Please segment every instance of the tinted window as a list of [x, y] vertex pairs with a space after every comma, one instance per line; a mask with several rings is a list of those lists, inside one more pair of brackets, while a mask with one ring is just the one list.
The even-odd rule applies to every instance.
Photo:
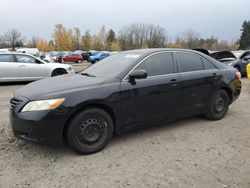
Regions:
[[200, 56], [190, 53], [181, 53], [180, 52], [176, 53], [177, 56], [180, 69], [180, 72], [186, 72], [202, 70], [204, 69], [203, 66], [203, 64], [201, 60]]
[[13, 55], [0, 55], [0, 62], [14, 62], [14, 58]]
[[216, 68], [211, 62], [204, 58], [202, 58], [203, 64], [204, 64], [204, 68], [207, 70], [212, 69], [216, 69]]
[[149, 76], [162, 75], [167, 74], [174, 73], [174, 63], [173, 58], [171, 53], [160, 53], [151, 56], [138, 66], [137, 65], [136, 70], [146, 70], [148, 75]]
[[30, 56], [22, 55], [16, 55], [18, 62], [27, 63], [36, 63], [36, 59]]

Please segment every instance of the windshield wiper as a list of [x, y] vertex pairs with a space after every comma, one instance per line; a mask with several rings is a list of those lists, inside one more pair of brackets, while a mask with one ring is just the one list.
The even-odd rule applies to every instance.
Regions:
[[90, 77], [97, 77], [95, 75], [84, 72], [82, 72], [81, 75], [84, 75]]

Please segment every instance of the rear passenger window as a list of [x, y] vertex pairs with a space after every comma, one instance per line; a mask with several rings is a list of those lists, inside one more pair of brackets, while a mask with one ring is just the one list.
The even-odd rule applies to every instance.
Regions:
[[186, 72], [195, 71], [204, 70], [202, 60], [201, 62], [201, 57], [197, 55], [190, 53], [183, 53], [180, 52], [176, 53], [179, 65], [180, 71], [181, 72]]
[[173, 58], [171, 53], [158, 53], [160, 54], [156, 54], [149, 57], [143, 62], [138, 66], [137, 65], [136, 70], [146, 70], [148, 75], [148, 76], [152, 76], [168, 74], [174, 73], [174, 63]]
[[207, 70], [212, 69], [216, 69], [216, 68], [211, 62], [204, 58], [202, 58], [203, 64], [204, 64], [204, 68]]
[[14, 58], [13, 55], [11, 55], [5, 54], [7, 55], [3, 54], [5, 55], [0, 55], [0, 62], [14, 62]]

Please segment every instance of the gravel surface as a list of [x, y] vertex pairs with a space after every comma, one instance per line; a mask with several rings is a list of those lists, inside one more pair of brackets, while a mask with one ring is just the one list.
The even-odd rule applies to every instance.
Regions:
[[17, 187], [66, 187], [137, 187], [174, 187], [187, 188], [191, 187], [204, 188], [229, 188], [233, 187], [242, 188], [250, 188], [250, 115], [249, 111], [250, 101], [250, 81], [243, 77], [243, 90], [240, 97], [235, 103], [231, 105], [227, 115], [223, 120], [217, 121], [209, 121], [201, 117], [194, 117], [155, 127], [148, 128], [132, 132], [114, 137], [106, 148], [102, 151], [93, 155], [83, 156], [77, 155], [65, 146], [60, 147], [46, 146], [25, 142], [14, 138], [9, 124], [8, 115], [9, 101], [11, 93], [23, 85], [19, 84], [4, 85], [0, 86], [0, 188]]

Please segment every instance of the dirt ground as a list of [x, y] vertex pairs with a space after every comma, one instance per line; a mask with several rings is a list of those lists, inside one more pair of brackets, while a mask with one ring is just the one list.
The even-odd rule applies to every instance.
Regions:
[[32, 187], [36, 188], [41, 187], [108, 187], [161, 187], [163, 188], [168, 187], [187, 188], [191, 187], [200, 188], [229, 188], [233, 187], [242, 188], [250, 188], [250, 182], [250, 80], [243, 78], [243, 90], [241, 96], [235, 103], [231, 105], [227, 115], [223, 120], [217, 121], [209, 121], [201, 117], [194, 117], [155, 127], [148, 128], [117, 136], [113, 138], [108, 146], [102, 151], [93, 155], [83, 156], [77, 155], [65, 146], [60, 147], [50, 146], [43, 146], [22, 141], [14, 138], [9, 124], [8, 117], [9, 100], [12, 92], [23, 86], [16, 84], [0, 86], [0, 188], [17, 187]]

